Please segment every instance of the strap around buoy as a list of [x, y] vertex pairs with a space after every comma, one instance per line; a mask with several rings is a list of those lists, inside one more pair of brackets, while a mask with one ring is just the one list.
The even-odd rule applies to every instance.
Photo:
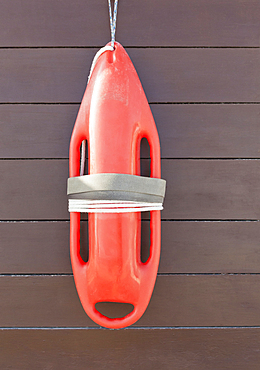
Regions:
[[139, 212], [142, 211], [163, 210], [163, 202], [165, 193], [166, 181], [161, 179], [125, 174], [109, 174], [94, 174], [68, 178], [67, 194], [69, 199], [69, 212], [84, 212], [107, 213]]

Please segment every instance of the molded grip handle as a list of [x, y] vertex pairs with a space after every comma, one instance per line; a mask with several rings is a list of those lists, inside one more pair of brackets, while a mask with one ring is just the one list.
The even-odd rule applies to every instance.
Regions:
[[82, 305], [90, 318], [100, 325], [109, 328], [122, 328], [131, 325], [139, 319], [145, 311], [149, 303], [152, 293], [158, 268], [160, 255], [160, 248], [157, 247], [160, 245], [160, 211], [151, 211], [151, 236], [150, 255], [146, 263], [139, 263], [138, 267], [140, 274], [140, 287], [138, 297], [134, 302], [129, 301], [125, 303], [131, 303], [134, 307], [133, 311], [124, 317], [120, 318], [109, 318], [103, 315], [95, 308], [95, 304], [100, 301], [99, 292], [98, 292], [93, 296], [91, 289], [89, 286], [89, 262], [84, 262], [80, 255], [80, 213], [71, 213], [71, 231], [70, 235], [71, 241], [71, 259], [74, 275], [75, 282]]

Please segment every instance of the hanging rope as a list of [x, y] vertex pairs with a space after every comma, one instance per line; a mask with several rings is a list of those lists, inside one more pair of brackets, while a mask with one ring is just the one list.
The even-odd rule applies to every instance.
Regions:
[[116, 28], [117, 12], [118, 4], [118, 0], [115, 0], [114, 4], [113, 17], [112, 15], [112, 11], [111, 0], [108, 0], [109, 12], [110, 21], [111, 37], [111, 45], [113, 48], [114, 49], [115, 38]]

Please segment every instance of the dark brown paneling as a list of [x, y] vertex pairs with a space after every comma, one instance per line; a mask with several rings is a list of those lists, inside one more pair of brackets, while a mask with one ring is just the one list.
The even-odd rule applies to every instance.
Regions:
[[[162, 48], [128, 49], [140, 77], [150, 102], [259, 102], [260, 80], [259, 69], [260, 49], [228, 49], [194, 48], [188, 49], [182, 48], [178, 49], [172, 48], [160, 49]], [[84, 92], [91, 62], [97, 49], [63, 49], [0, 49], [0, 69], [5, 71], [1, 79], [0, 92], [0, 102], [42, 102], [46, 103], [57, 102], [79, 102]]]
[[215, 158], [226, 158], [230, 157], [237, 158], [260, 158], [260, 152], [259, 145], [260, 129], [259, 119], [260, 113], [260, 105], [241, 105], [237, 104], [227, 105], [196, 104], [180, 105], [176, 104], [172, 105], [151, 105], [161, 141], [161, 156], [164, 158]]
[[78, 105], [12, 105], [0, 105], [0, 124], [1, 128], [0, 143], [0, 158], [68, 158], [69, 146], [69, 141], [79, 107]]
[[258, 370], [260, 359], [260, 328], [249, 328], [247, 329], [201, 329], [193, 330], [157, 329], [147, 330], [143, 329], [135, 330], [61, 330], [4, 330], [0, 331], [1, 351], [0, 365], [2, 369], [11, 369], [28, 370], [28, 368], [49, 369], [58, 370], [62, 368], [72, 370], [89, 370], [106, 369], [142, 369], [152, 370], [165, 369], [170, 370], [174, 369], [211, 370], [221, 369], [230, 370]]
[[[165, 158], [186, 158], [211, 157], [225, 158], [229, 157], [240, 158], [260, 158], [259, 146], [260, 128], [259, 122], [260, 110], [260, 105], [241, 105], [237, 104], [229, 105], [194, 104], [188, 105], [161, 105], [151, 105], [158, 129], [161, 143], [161, 155]], [[0, 105], [0, 123], [1, 127], [0, 146], [0, 158], [67, 158], [70, 137], [78, 109], [78, 105]]]
[[[259, 197], [260, 191], [260, 160], [171, 160], [163, 159], [162, 164], [162, 178], [167, 179], [167, 188], [165, 202], [165, 208], [162, 213], [162, 219], [260, 219], [260, 211]], [[0, 220], [28, 220], [47, 219], [51, 220], [68, 219], [66, 192], [66, 184], [68, 173], [68, 165], [67, 160], [2, 160], [0, 164], [1, 181], [0, 186]]]
[[179, 219], [260, 219], [259, 197], [260, 189], [260, 161], [254, 160], [162, 160], [162, 177], [167, 180], [167, 191], [162, 214], [162, 218]]
[[[260, 227], [260, 222], [171, 222], [163, 221], [162, 226], [162, 242], [161, 259], [159, 273], [260, 273], [260, 255], [259, 251]], [[13, 273], [39, 273], [71, 273], [71, 268], [69, 254], [69, 222], [1, 222], [0, 227], [0, 274]], [[146, 220], [142, 226], [148, 232], [149, 224]], [[145, 247], [148, 248], [148, 242], [147, 237], [144, 242]]]
[[0, 225], [0, 274], [17, 273], [71, 273], [71, 269], [69, 253], [69, 222], [2, 222]]
[[[134, 0], [120, 1], [117, 26], [117, 39], [125, 45], [145, 46], [150, 45], [159, 46], [163, 45], [192, 46], [259, 46], [259, 22], [260, 11], [259, 2], [255, 0], [240, 1], [232, 0], [211, 1], [205, 0], [198, 0], [194, 2], [187, 0], [163, 0], [159, 1], [151, 0], [142, 2]], [[107, 2], [102, 0], [96, 0], [90, 3], [82, 0], [69, 1], [47, 0], [25, 0], [21, 2], [17, 0], [2, 0], [0, 8], [0, 46], [89, 46], [102, 45], [108, 41], [110, 36], [109, 29]]]
[[[170, 275], [158, 277], [150, 304], [143, 316], [134, 326], [204, 326], [260, 326], [260, 298], [259, 294], [260, 284], [260, 275], [254, 275]], [[0, 276], [1, 299], [0, 304], [0, 327], [75, 327], [96, 326], [83, 311], [76, 292], [72, 276]], [[121, 311], [121, 305], [116, 310], [118, 317]]]
[[0, 200], [2, 212], [0, 218], [8, 220], [22, 219], [59, 219], [68, 218], [67, 206], [66, 185], [68, 174], [68, 160], [15, 160], [13, 161], [5, 160], [0, 162], [0, 170], [1, 176], [0, 189]]
[[162, 222], [162, 244], [161, 259], [159, 272], [188, 273], [260, 273], [260, 252], [259, 248], [260, 234], [260, 222]]
[[[106, 2], [99, 0], [90, 5], [82, 0], [68, 1], [47, 0], [3, 1], [0, 5], [0, 67], [2, 71], [0, 90], [0, 103], [30, 103], [26, 105], [0, 105], [0, 121], [1, 127], [0, 158], [61, 158], [65, 160], [0, 160], [0, 220], [41, 220], [36, 222], [0, 222], [0, 273], [8, 275], [0, 275], [0, 327], [89, 327], [95, 330], [0, 330], [0, 368], [26, 369], [30, 368], [111, 369], [137, 368], [144, 369], [259, 369], [260, 329], [223, 329], [155, 330], [150, 327], [260, 326], [259, 222], [195, 222], [163, 221], [162, 226], [162, 255], [158, 278], [151, 302], [145, 314], [135, 326], [148, 328], [116, 331], [100, 330], [84, 313], [75, 290], [69, 259], [68, 221], [49, 221], [68, 219], [66, 192], [68, 145], [77, 110], [85, 88], [90, 65], [96, 51], [109, 40], [109, 25]], [[233, 103], [259, 103], [260, 80], [259, 71], [260, 50], [243, 46], [259, 47], [259, 26], [260, 4], [255, 0], [242, 1], [230, 0], [208, 1], [170, 0], [143, 2], [130, 0], [119, 4], [117, 39], [125, 46], [142, 46], [127, 50], [136, 66], [150, 103], [229, 103], [228, 105], [198, 104], [152, 105], [161, 138], [163, 158], [259, 158], [259, 105], [237, 105]], [[161, 161], [163, 175], [168, 181], [165, 209], [162, 214], [163, 219], [259, 219], [260, 162], [236, 160], [165, 160]], [[143, 228], [149, 227], [148, 221], [143, 221]], [[254, 274], [224, 274], [237, 272]]]

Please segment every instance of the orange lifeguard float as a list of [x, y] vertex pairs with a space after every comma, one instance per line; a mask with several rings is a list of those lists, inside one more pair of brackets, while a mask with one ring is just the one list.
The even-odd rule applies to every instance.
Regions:
[[[156, 279], [160, 255], [161, 232], [160, 227], [160, 216], [165, 190], [165, 181], [161, 179], [159, 138], [154, 120], [142, 86], [135, 69], [124, 48], [116, 42], [113, 49], [109, 44], [99, 52], [95, 59], [94, 65], [78, 114], [70, 141], [68, 190], [70, 219], [70, 248], [72, 267], [76, 286], [81, 303], [88, 316], [99, 325], [109, 328], [120, 328], [133, 324], [142, 316], [150, 300]], [[132, 312], [124, 317], [111, 319], [101, 314], [94, 305], [99, 302], [117, 302], [133, 304], [134, 308]], [[150, 256], [146, 262], [142, 263], [140, 254], [141, 246], [141, 211], [150, 211]], [[80, 212], [89, 212], [89, 259], [85, 263], [80, 255]], [[146, 138], [150, 146], [151, 166], [151, 177], [140, 176], [140, 143], [142, 138]], [[85, 139], [88, 143], [88, 162], [89, 174], [80, 176], [80, 146]]]

